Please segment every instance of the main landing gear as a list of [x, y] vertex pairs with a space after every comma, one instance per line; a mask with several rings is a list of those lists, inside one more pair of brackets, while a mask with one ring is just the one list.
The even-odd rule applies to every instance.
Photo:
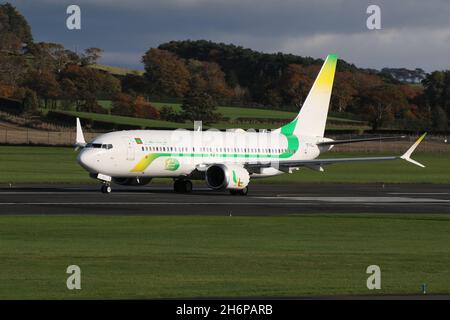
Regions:
[[179, 179], [174, 181], [174, 191], [177, 193], [189, 193], [192, 191], [193, 187], [192, 182], [189, 180], [185, 180]]
[[245, 187], [245, 188], [238, 190], [232, 190], [234, 189], [229, 190], [230, 194], [233, 195], [242, 195], [244, 196], [248, 194], [248, 187]]
[[108, 184], [103, 184], [101, 187], [101, 192], [105, 194], [110, 194], [112, 190], [110, 185]]

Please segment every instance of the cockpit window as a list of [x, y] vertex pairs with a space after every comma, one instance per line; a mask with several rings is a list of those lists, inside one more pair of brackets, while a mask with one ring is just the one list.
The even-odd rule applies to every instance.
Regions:
[[108, 149], [112, 149], [113, 147], [113, 145], [111, 144], [106, 144], [92, 143], [88, 143], [86, 146], [86, 148], [97, 148]]

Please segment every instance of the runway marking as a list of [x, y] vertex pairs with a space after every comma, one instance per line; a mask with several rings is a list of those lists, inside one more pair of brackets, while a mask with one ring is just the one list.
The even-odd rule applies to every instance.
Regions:
[[[312, 202], [308, 202], [305, 198], [300, 201], [292, 202], [6, 202], [0, 203], [0, 206], [12, 206], [17, 205], [21, 206], [25, 205], [50, 206], [68, 206], [103, 205], [107, 206], [122, 205], [128, 205], [132, 206], [143, 205], [163, 205], [174, 206], [197, 205], [215, 205], [238, 206], [266, 206], [270, 205], [279, 206], [298, 206], [299, 204], [304, 205], [320, 205], [324, 202], [331, 203], [338, 205], [350, 205], [354, 204], [365, 205], [402, 205], [412, 202], [410, 201], [393, 201], [389, 202], [375, 201], [335, 201], [325, 200]], [[439, 200], [427, 199], [430, 201], [419, 202], [421, 201], [412, 201], [415, 203], [419, 203], [423, 205], [444, 204], [442, 205], [450, 204], [450, 200]]]
[[264, 205], [264, 206], [273, 204], [274, 205], [298, 205], [298, 202], [289, 203], [283, 202], [269, 202], [265, 203], [257, 202], [245, 202], [239, 203], [221, 202], [223, 203], [215, 202], [7, 202], [3, 203], [0, 203], [0, 205], [38, 205], [184, 205], [182, 206], [189, 205], [237, 205], [235, 206], [250, 205], [254, 206], [257, 205]]
[[398, 195], [450, 195], [450, 193], [440, 192], [392, 192], [387, 194]]
[[[23, 194], [27, 195], [50, 194], [70, 195], [81, 194], [97, 194], [102, 195], [99, 191], [93, 190], [79, 191], [72, 191], [65, 190], [61, 191], [53, 191], [55, 192], [47, 191], [12, 191], [0, 192], [0, 194]], [[137, 192], [130, 191], [128, 192], [114, 192], [113, 190], [113, 194], [117, 195], [120, 194], [124, 195], [127, 194], [129, 195], [131, 193], [135, 195], [144, 194], [146, 195], [159, 194], [162, 192], [160, 191], [167, 191], [165, 190], [159, 190], [159, 192], [145, 192], [145, 190], [141, 190]]]
[[264, 199], [282, 199], [286, 200], [309, 201], [336, 202], [340, 202], [353, 203], [355, 202], [364, 203], [383, 202], [384, 203], [400, 202], [407, 203], [414, 202], [418, 203], [433, 202], [450, 202], [450, 200], [444, 199], [419, 198], [399, 197], [258, 197]]

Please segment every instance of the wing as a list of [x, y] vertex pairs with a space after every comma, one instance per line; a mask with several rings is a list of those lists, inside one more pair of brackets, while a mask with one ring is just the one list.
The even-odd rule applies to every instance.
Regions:
[[323, 171], [321, 166], [330, 164], [348, 162], [382, 161], [386, 161], [403, 159], [416, 165], [422, 167], [426, 167], [418, 162], [410, 158], [411, 155], [426, 135], [426, 132], [401, 156], [368, 157], [342, 158], [321, 159], [307, 160], [293, 160], [291, 161], [287, 160], [275, 162], [261, 163], [246, 163], [244, 166], [250, 171], [256, 171], [261, 168], [270, 167], [278, 167], [282, 171], [290, 171], [291, 167], [292, 168], [304, 167], [303, 166], [318, 170]]
[[394, 140], [398, 140], [403, 139], [407, 136], [397, 136], [399, 137], [393, 136], [395, 137], [386, 137], [368, 138], [352, 139], [344, 140], [340, 140], [326, 141], [317, 143], [318, 146], [324, 146], [333, 145], [344, 144], [361, 142], [376, 141]]

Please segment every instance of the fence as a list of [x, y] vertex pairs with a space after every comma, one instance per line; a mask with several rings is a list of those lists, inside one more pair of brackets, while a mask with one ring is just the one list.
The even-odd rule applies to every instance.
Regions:
[[[0, 144], [20, 144], [43, 145], [72, 145], [75, 143], [75, 139], [76, 133], [73, 131], [44, 131], [29, 129], [20, 130], [4, 128], [0, 130]], [[102, 133], [99, 132], [84, 132], [84, 135], [87, 142]]]
[[[65, 131], [46, 131], [31, 129], [25, 129], [21, 130], [5, 128], [0, 128], [0, 144], [31, 145], [57, 145], [70, 146], [74, 144], [76, 135], [75, 130]], [[407, 136], [407, 138], [400, 141], [379, 141], [355, 143], [351, 144], [337, 145], [333, 148], [333, 151], [356, 152], [390, 152], [401, 153], [411, 146], [417, 138], [417, 136]], [[450, 139], [444, 136], [429, 135], [421, 144], [418, 150], [422, 152], [450, 152]], [[104, 132], [83, 132], [87, 142]], [[334, 135], [332, 138], [337, 140], [344, 139], [358, 138], [358, 136], [351, 136], [347, 135], [343, 136]]]

